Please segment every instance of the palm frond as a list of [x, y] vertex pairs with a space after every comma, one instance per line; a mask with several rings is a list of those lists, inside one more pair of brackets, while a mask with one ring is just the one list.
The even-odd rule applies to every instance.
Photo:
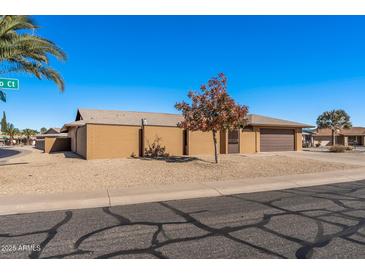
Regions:
[[65, 52], [54, 43], [51, 41], [42, 37], [38, 36], [33, 33], [19, 32], [21, 30], [29, 30], [38, 28], [29, 16], [7, 16], [0, 16], [0, 73], [12, 73], [16, 72], [25, 73], [29, 73], [40, 79], [47, 79], [55, 82], [58, 87], [61, 91], [64, 91], [64, 81], [60, 74], [49, 66], [50, 55], [61, 61], [68, 59]]
[[64, 91], [64, 81], [61, 75], [55, 70], [49, 67], [47, 67], [39, 63], [33, 63], [24, 59], [22, 60], [17, 60], [14, 65], [13, 67], [8, 69], [9, 72], [21, 72], [25, 73], [32, 74], [39, 79], [43, 79], [44, 78], [51, 81], [55, 82], [58, 87], [61, 91]]
[[28, 16], [13, 16], [5, 15], [0, 18], [0, 37], [10, 31], [14, 31], [24, 29], [35, 29], [39, 27], [34, 24], [34, 23], [32, 19]]
[[41, 75], [45, 77], [45, 78], [54, 82], [55, 82], [61, 91], [64, 91], [64, 80], [60, 74], [55, 70], [49, 67], [41, 67], [40, 70]]
[[[0, 28], [4, 29], [7, 26], [16, 24], [23, 25], [21, 28], [22, 29], [33, 29], [38, 28], [38, 27], [32, 19], [32, 18], [26, 15], [2, 15], [0, 18]], [[13, 27], [14, 29], [18, 29], [19, 28]]]
[[12, 54], [10, 53], [17, 54], [21, 54], [24, 56], [33, 57], [29, 54], [35, 51], [45, 56], [51, 55], [62, 61], [67, 59], [65, 52], [54, 44], [53, 42], [43, 38], [33, 35], [24, 34], [22, 35], [17, 35], [9, 39], [0, 39], [0, 60], [8, 58]]
[[4, 92], [0, 90], [0, 101], [6, 102], [6, 94]]

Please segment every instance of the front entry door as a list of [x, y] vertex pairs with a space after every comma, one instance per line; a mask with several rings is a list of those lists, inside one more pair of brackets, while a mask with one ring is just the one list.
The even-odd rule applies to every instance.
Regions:
[[229, 154], [234, 153], [239, 153], [239, 130], [231, 130], [229, 131], [228, 132], [228, 152]]

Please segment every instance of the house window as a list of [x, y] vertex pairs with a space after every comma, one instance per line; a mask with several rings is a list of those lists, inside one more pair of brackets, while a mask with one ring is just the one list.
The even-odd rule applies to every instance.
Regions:
[[348, 139], [348, 144], [351, 145], [355, 145], [359, 144], [359, 141], [358, 136], [349, 136]]

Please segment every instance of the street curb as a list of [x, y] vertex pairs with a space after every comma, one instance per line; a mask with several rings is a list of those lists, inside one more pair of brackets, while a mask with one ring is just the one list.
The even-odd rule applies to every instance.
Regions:
[[0, 215], [5, 215], [25, 213], [43, 212], [50, 211], [72, 209], [100, 207], [110, 207], [110, 201], [106, 191], [105, 192], [85, 193], [52, 194], [46, 195], [36, 195], [14, 196], [6, 196], [0, 197]]
[[117, 190], [109, 189], [102, 191], [90, 193], [69, 193], [38, 195], [12, 196], [0, 196], [0, 215], [4, 215], [64, 210], [105, 207], [153, 202], [210, 197], [214, 197], [244, 193], [270, 191], [302, 187], [307, 187], [361, 180], [365, 180], [365, 168], [359, 168], [347, 170], [285, 176], [252, 178], [239, 180], [195, 183], [189, 183], [182, 185], [171, 185], [163, 186], [126, 188]]

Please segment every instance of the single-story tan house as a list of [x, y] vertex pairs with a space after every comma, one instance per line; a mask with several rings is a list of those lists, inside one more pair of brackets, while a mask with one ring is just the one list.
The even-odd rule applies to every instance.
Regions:
[[[353, 127], [349, 129], [345, 129], [339, 130], [341, 131], [336, 134], [336, 144], [344, 145], [347, 146], [349, 145], [354, 146], [352, 145], [364, 146], [365, 144], [365, 127]], [[314, 145], [318, 145], [319, 144], [322, 146], [332, 146], [333, 141], [332, 136], [332, 130], [330, 129], [324, 128], [326, 129], [316, 129], [313, 134], [313, 139]]]
[[58, 151], [69, 151], [70, 149], [70, 140], [68, 137], [67, 133], [61, 133], [61, 128], [53, 127], [42, 133], [35, 136], [36, 140], [35, 141], [35, 148], [45, 151], [46, 153]]
[[[67, 133], [71, 143], [71, 150], [87, 159], [94, 159], [117, 158], [135, 156], [143, 156], [145, 149], [158, 139], [161, 145], [165, 147], [167, 153], [174, 156], [191, 155], [205, 155], [214, 153], [213, 141], [211, 132], [191, 131], [177, 127], [178, 122], [182, 121], [183, 117], [177, 114], [154, 113], [150, 112], [118, 111], [108, 110], [78, 109], [75, 121], [64, 125], [60, 132]], [[220, 154], [233, 153], [251, 153], [271, 151], [300, 151], [302, 147], [302, 128], [312, 127], [305, 124], [258, 115], [250, 114], [247, 118], [247, 124], [244, 128], [230, 131], [218, 132], [218, 149]]]

